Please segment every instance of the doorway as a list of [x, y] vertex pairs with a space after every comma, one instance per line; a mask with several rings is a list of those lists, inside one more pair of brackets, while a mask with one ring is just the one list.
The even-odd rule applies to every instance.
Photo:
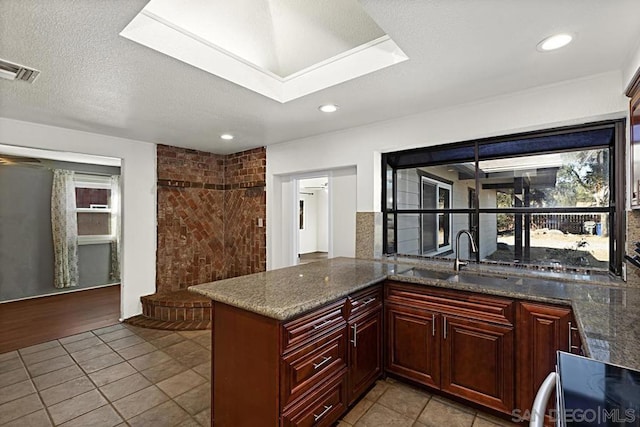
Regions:
[[329, 258], [329, 193], [328, 176], [322, 176], [297, 180], [297, 213], [296, 217], [297, 247], [297, 265]]

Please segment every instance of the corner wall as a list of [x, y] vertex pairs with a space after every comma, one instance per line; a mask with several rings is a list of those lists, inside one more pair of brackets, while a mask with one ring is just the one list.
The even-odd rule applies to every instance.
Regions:
[[265, 150], [261, 148], [224, 156], [206, 152], [162, 145], [158, 145], [158, 201], [157, 292], [162, 293], [184, 289], [189, 286], [265, 270], [266, 243], [265, 238], [265, 226], [258, 227], [258, 218], [265, 218], [266, 201], [264, 192]]

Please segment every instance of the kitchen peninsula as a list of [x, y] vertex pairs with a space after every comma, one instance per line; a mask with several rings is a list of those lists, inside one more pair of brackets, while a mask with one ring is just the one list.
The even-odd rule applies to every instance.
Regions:
[[506, 415], [516, 408], [528, 409], [540, 377], [549, 372], [556, 350], [583, 352], [592, 358], [640, 369], [638, 316], [640, 290], [624, 287], [607, 276], [585, 276], [503, 270], [491, 277], [475, 266], [459, 274], [444, 270], [440, 264], [411, 265], [342, 258], [302, 265], [190, 287], [192, 291], [208, 296], [214, 301], [212, 416], [216, 425], [331, 425], [384, 373]]

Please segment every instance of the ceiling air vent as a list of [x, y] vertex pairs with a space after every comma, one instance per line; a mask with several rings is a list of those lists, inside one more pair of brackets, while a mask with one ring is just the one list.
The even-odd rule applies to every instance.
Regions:
[[40, 71], [33, 69], [17, 64], [13, 63], [0, 59], [0, 77], [9, 80], [18, 80], [25, 81], [31, 83], [35, 80], [40, 73]]

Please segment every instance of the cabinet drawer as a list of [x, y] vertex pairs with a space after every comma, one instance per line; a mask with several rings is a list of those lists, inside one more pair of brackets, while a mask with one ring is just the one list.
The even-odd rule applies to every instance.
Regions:
[[348, 319], [352, 319], [357, 316], [373, 311], [381, 307], [383, 298], [383, 292], [382, 285], [377, 285], [375, 286], [364, 290], [351, 295], [347, 298], [346, 313]]
[[346, 410], [346, 376], [344, 372], [331, 380], [322, 388], [305, 399], [289, 411], [283, 414], [281, 426], [285, 427], [325, 427], [332, 426]]
[[489, 296], [481, 294], [456, 290], [443, 290], [425, 286], [409, 285], [392, 282], [386, 288], [385, 297], [387, 301], [405, 306], [431, 310], [446, 314], [478, 320], [508, 325], [513, 325], [514, 315], [514, 301], [504, 298]]
[[318, 309], [311, 313], [286, 323], [282, 327], [282, 346], [285, 353], [291, 350], [295, 347], [311, 341], [332, 329], [346, 324], [343, 313], [345, 300], [341, 300]]
[[343, 327], [331, 333], [302, 347], [282, 358], [281, 383], [281, 407], [286, 407], [332, 375], [346, 367], [346, 351], [347, 329]]

